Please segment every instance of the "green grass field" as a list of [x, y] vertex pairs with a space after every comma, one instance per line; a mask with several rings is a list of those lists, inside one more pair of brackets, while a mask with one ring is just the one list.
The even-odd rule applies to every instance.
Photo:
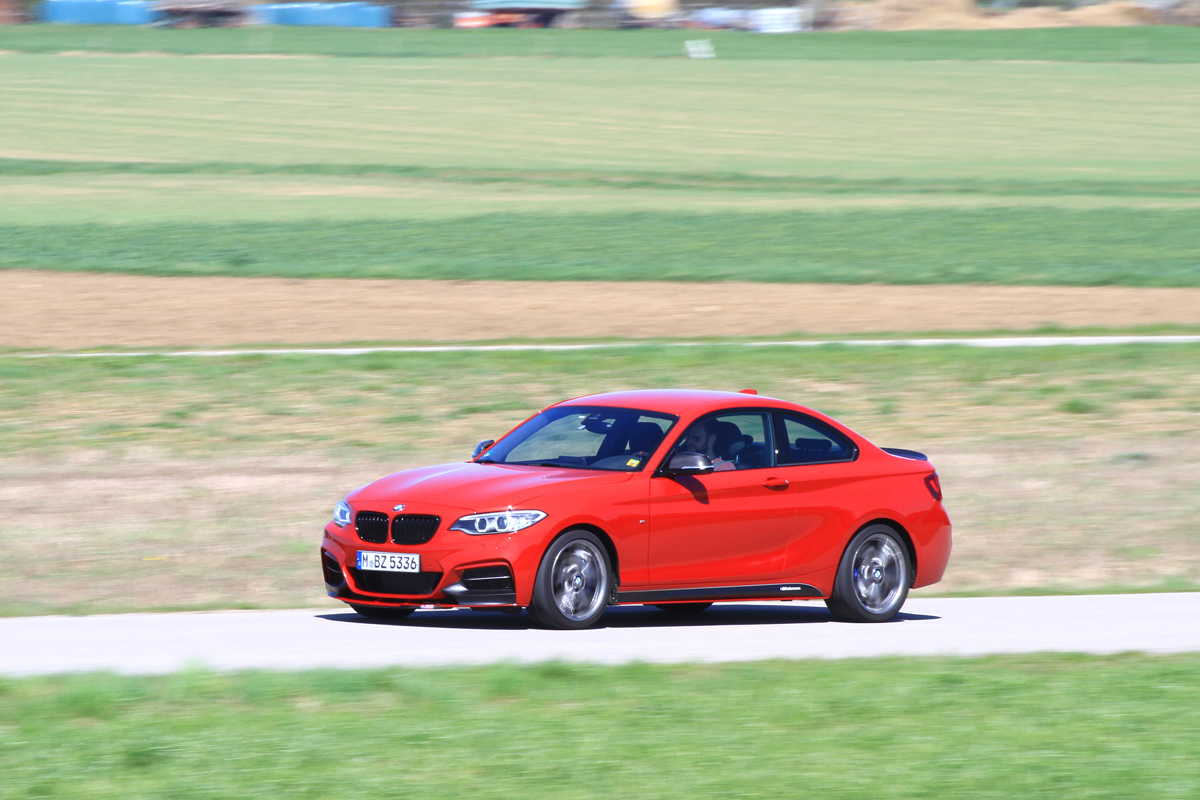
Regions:
[[[145, 58], [111, 54], [68, 56], [21, 53], [0, 57], [0, 160], [0, 267], [141, 271], [159, 274], [230, 274], [709, 280], [1056, 283], [1193, 286], [1200, 282], [1200, 241], [1193, 235], [1200, 211], [1199, 64], [1036, 60], [940, 62], [937, 42], [1004, 50], [1015, 59], [1037, 40], [1073, 51], [1117, 34], [1107, 30], [868, 37], [863, 42], [907, 42], [913, 60], [880, 60], [855, 38], [733, 38], [767, 48], [806, 48], [809, 41], [846, 42], [847, 61], [801, 57], [700, 61], [646, 58], [622, 49], [620, 58]], [[81, 31], [35, 28], [0, 34], [33, 42], [73, 36], [164, 36], [211, 44], [270, 31]], [[406, 32], [287, 31], [310, 41]], [[413, 32], [414, 37], [453, 44], [476, 32]], [[1193, 33], [1173, 28], [1134, 33], [1167, 42]], [[511, 48], [524, 41], [517, 31], [480, 39]], [[578, 41], [624, 41], [617, 32], [584, 32]]]
[[706, 665], [601, 667], [558, 664], [370, 672], [252, 673], [224, 676], [194, 670], [163, 678], [128, 678], [100, 675], [0, 682], [0, 798], [379, 798], [468, 796], [485, 800], [546, 797], [729, 798], [825, 797], [1054, 798], [1188, 798], [1200, 793], [1200, 764], [1194, 754], [1200, 727], [1200, 662], [1198, 658], [1028, 656], [970, 660], [928, 659]]
[[560, 215], [502, 214], [447, 220], [400, 220], [191, 224], [0, 226], [0, 267], [187, 275], [528, 280], [646, 280], [941, 284], [961, 283], [1168, 286], [1200, 286], [1200, 209], [1168, 212], [1120, 209], [1048, 213], [1044, 210], [1010, 208], [985, 211], [936, 210], [875, 212], [752, 214], [742, 212], [697, 214], [652, 212]]
[[310, 606], [327, 604], [317, 570], [316, 542], [336, 500], [353, 488], [399, 469], [466, 459], [477, 440], [495, 438], [536, 410], [561, 399], [593, 392], [648, 387], [754, 388], [828, 412], [878, 444], [924, 450], [940, 472], [956, 534], [950, 570], [933, 592], [974, 593], [1195, 588], [1200, 561], [1200, 425], [1200, 345], [1007, 350], [953, 348], [639, 348], [559, 353], [374, 354], [358, 357], [104, 358], [80, 360], [0, 358], [0, 561], [23, 566], [0, 585], [0, 614], [67, 613], [170, 608]]
[[0, 27], [0, 49], [36, 53], [72, 51], [243, 55], [261, 53], [355, 57], [411, 57], [430, 58], [475, 57], [682, 58], [685, 39], [709, 38], [720, 59], [883, 60], [1030, 60], [1047, 61], [1189, 63], [1200, 61], [1200, 34], [1194, 28], [1180, 27], [1039, 29], [972, 32], [959, 31], [879, 32], [828, 32], [770, 36], [718, 31], [492, 30], [467, 31], [399, 29], [369, 30], [286, 28], [159, 30], [122, 26], [38, 25]]

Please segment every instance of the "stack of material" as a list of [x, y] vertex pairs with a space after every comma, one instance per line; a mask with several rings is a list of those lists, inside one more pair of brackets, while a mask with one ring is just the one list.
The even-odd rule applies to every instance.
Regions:
[[0, 25], [11, 24], [15, 24], [22, 21], [22, 16], [16, 4], [13, 0], [0, 0]]
[[836, 6], [834, 27], [845, 29], [886, 30], [968, 30], [1092, 26], [1127, 26], [1147, 24], [1155, 22], [1155, 15], [1142, 6], [1132, 2], [1118, 1], [1066, 10], [1053, 7], [1022, 8], [1004, 12], [982, 8], [970, 0], [876, 0], [868, 3], [844, 2]]
[[154, 5], [161, 15], [161, 24], [173, 27], [220, 27], [237, 26], [243, 24], [248, 18], [246, 10], [238, 0], [161, 0]]

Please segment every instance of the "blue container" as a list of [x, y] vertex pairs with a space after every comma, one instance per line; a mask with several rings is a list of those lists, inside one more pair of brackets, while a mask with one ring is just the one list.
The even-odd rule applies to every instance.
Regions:
[[301, 4], [296, 4], [295, 15], [295, 20], [292, 24], [303, 26], [318, 26], [322, 24], [322, 8], [323, 4], [317, 3], [303, 3]]
[[332, 4], [326, 3], [314, 3], [311, 7], [305, 24], [313, 26], [330, 26], [336, 10]]
[[80, 0], [74, 4], [75, 21], [82, 24], [117, 24], [117, 8], [119, 4], [118, 0]]
[[283, 25], [296, 25], [300, 24], [300, 12], [301, 4], [291, 3], [286, 4], [280, 4], [275, 6], [275, 12], [276, 24]]
[[[359, 0], [353, 2], [339, 3], [286, 3], [251, 6], [250, 11], [256, 23], [271, 25], [343, 27], [364, 27], [377, 28], [390, 26], [390, 8]], [[50, 0], [54, 2], [72, 2], [72, 0]], [[84, 2], [93, 2], [96, 0], [80, 0]]]
[[62, 22], [66, 10], [66, 6], [69, 0], [46, 0], [41, 5], [39, 18], [48, 23], [55, 23]]
[[366, 3], [354, 2], [329, 4], [326, 17], [327, 21], [325, 24], [338, 27], [359, 27], [360, 9]]
[[341, 3], [336, 4], [323, 4], [320, 15], [319, 25], [333, 27], [347, 27], [352, 20], [352, 16], [348, 13], [347, 4]]
[[79, 4], [78, 0], [49, 0], [45, 5], [46, 20], [57, 23], [74, 23], [78, 22], [78, 15], [75, 7]]
[[366, 4], [364, 8], [360, 10], [360, 27], [377, 28], [385, 28], [391, 26], [391, 9], [386, 6]]

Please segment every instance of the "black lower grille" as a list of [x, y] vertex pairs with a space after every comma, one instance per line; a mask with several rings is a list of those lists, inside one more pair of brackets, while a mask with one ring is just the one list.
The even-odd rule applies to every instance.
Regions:
[[380, 594], [405, 595], [413, 595], [420, 596], [432, 594], [436, 588], [442, 576], [442, 572], [401, 573], [361, 570], [350, 567], [349, 571], [356, 585], [361, 591]]
[[510, 593], [515, 591], [511, 572], [507, 566], [492, 566], [469, 569], [462, 572], [461, 579], [463, 586], [472, 592], [478, 592], [482, 594]]
[[330, 553], [322, 549], [321, 554], [322, 567], [325, 583], [332, 586], [337, 587], [344, 583], [344, 578], [340, 567], [337, 561]]
[[415, 545], [427, 543], [437, 531], [440, 524], [440, 517], [432, 515], [401, 514], [395, 517], [392, 523], [392, 540], [395, 544], [406, 545]]
[[375, 543], [383, 543], [387, 541], [388, 531], [388, 515], [379, 512], [367, 511], [359, 511], [355, 517], [355, 526], [359, 537], [364, 541]]

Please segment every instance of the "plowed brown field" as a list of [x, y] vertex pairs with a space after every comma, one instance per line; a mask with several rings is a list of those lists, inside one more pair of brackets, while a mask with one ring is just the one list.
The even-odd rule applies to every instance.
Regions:
[[259, 278], [163, 277], [0, 270], [0, 347], [24, 349], [71, 349], [105, 347], [181, 347], [381, 341], [462, 341], [510, 338], [544, 338], [766, 336], [884, 332], [1027, 330], [1041, 326], [1122, 328], [1159, 324], [1200, 325], [1200, 288], [1067, 287], [958, 285], [938, 286], [635, 282], [631, 283], [372, 280], [298, 280]]

